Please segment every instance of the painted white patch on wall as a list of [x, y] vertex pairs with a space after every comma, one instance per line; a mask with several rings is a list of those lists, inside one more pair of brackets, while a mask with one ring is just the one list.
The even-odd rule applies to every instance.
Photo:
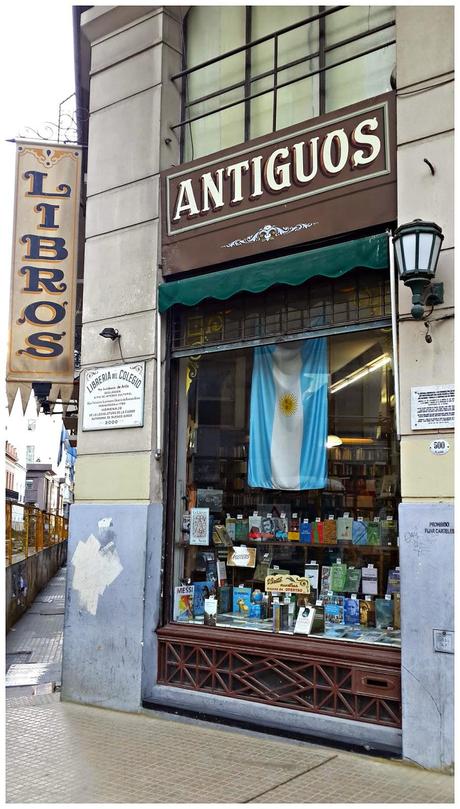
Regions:
[[70, 562], [74, 566], [73, 589], [79, 593], [80, 606], [91, 614], [96, 615], [99, 597], [103, 594], [106, 588], [119, 576], [123, 569], [113, 541], [103, 547], [96, 537], [92, 533], [86, 541], [80, 541]]

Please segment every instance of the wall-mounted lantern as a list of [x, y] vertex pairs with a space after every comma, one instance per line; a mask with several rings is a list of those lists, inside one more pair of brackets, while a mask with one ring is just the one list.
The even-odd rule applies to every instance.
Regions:
[[439, 254], [444, 237], [441, 228], [434, 223], [416, 219], [397, 228], [393, 237], [397, 265], [400, 278], [406, 286], [410, 287], [412, 292], [412, 305], [411, 314], [417, 320], [423, 319], [426, 306], [433, 306], [443, 303], [443, 283], [432, 284], [432, 280], [435, 275]]

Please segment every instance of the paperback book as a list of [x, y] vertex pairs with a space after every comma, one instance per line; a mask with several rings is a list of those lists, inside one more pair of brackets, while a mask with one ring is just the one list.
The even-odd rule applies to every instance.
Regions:
[[337, 531], [336, 520], [332, 519], [328, 519], [323, 522], [323, 540], [324, 544], [335, 545], [337, 542]]
[[366, 525], [364, 521], [355, 521], [354, 519], [352, 529], [352, 541], [353, 545], [367, 545], [367, 534]]
[[311, 523], [311, 544], [323, 544], [324, 538], [323, 530], [324, 524], [323, 522], [318, 522], [314, 521], [316, 522]]
[[301, 522], [300, 525], [300, 543], [311, 544], [312, 540], [311, 527], [311, 523], [307, 522]]
[[204, 625], [209, 626], [217, 626], [217, 613], [218, 603], [216, 597], [212, 597], [204, 599]]
[[377, 595], [378, 589], [378, 573], [377, 568], [371, 567], [363, 567], [362, 570], [362, 593], [365, 595]]
[[224, 547], [232, 547], [233, 543], [231, 538], [225, 526], [216, 523], [213, 527], [212, 537], [214, 545]]
[[350, 566], [347, 570], [347, 574], [344, 591], [346, 592], [353, 593], [358, 593], [359, 591], [361, 579], [361, 570], [362, 569]]
[[393, 602], [391, 599], [379, 598], [375, 598], [375, 605], [376, 627], [382, 629], [386, 629], [389, 627], [393, 627]]
[[370, 521], [366, 523], [367, 535], [367, 544], [370, 545], [376, 546], [380, 545], [380, 526], [378, 522], [370, 522]]
[[240, 517], [236, 519], [235, 526], [235, 542], [243, 542], [247, 541], [248, 537], [248, 520]]
[[200, 616], [204, 614], [204, 602], [205, 598], [209, 598], [210, 595], [215, 594], [216, 590], [215, 582], [208, 580], [207, 581], [197, 582], [193, 582], [194, 592], [194, 596], [193, 609], [195, 617]]
[[233, 589], [233, 596], [232, 611], [241, 615], [249, 616], [251, 601], [251, 588], [243, 586], [235, 586]]
[[185, 585], [183, 586], [178, 586], [174, 588], [174, 594], [173, 617], [175, 621], [187, 621], [193, 619], [193, 605], [194, 589], [193, 585]]
[[293, 513], [289, 522], [288, 533], [288, 540], [293, 541], [300, 541], [300, 524], [299, 519], [297, 513]]
[[275, 517], [275, 539], [278, 541], [284, 541], [288, 539], [288, 519], [285, 517]]
[[250, 516], [248, 521], [249, 531], [248, 537], [251, 539], [261, 539], [262, 519], [261, 515], [254, 514]]
[[233, 518], [228, 515], [225, 522], [225, 527], [228, 535], [231, 541], [231, 545], [235, 541], [236, 535], [236, 518]]
[[321, 570], [321, 580], [320, 595], [321, 597], [326, 596], [331, 589], [331, 585], [330, 581], [331, 577], [331, 566], [327, 565], [322, 565]]
[[346, 625], [355, 625], [360, 623], [360, 619], [359, 600], [355, 598], [350, 598], [346, 597], [344, 600], [344, 621]]
[[375, 627], [375, 605], [373, 600], [368, 600], [362, 599], [359, 601], [360, 617], [360, 621], [361, 625], [368, 627]]
[[352, 541], [352, 533], [353, 519], [349, 517], [338, 517], [336, 521], [336, 530], [337, 542], [343, 542], [347, 543]]
[[309, 605], [300, 606], [294, 628], [294, 633], [297, 633], [309, 635], [311, 633], [316, 612], [315, 608]]
[[389, 594], [400, 593], [400, 571], [397, 567], [396, 569], [390, 569], [388, 575], [387, 588], [386, 592]]
[[227, 574], [226, 565], [225, 561], [221, 560], [217, 560], [217, 574], [218, 586], [220, 587], [227, 584]]
[[341, 592], [345, 591], [345, 587], [347, 575], [347, 565], [344, 563], [336, 563], [331, 566], [330, 589], [334, 592]]
[[190, 545], [209, 545], [209, 508], [192, 508], [190, 514], [191, 514], [190, 523]]
[[385, 519], [380, 521], [380, 541], [382, 545], [388, 545], [397, 546], [397, 525], [396, 521], [392, 520]]
[[305, 566], [305, 570], [304, 575], [309, 580], [311, 589], [315, 591], [314, 595], [318, 592], [319, 576], [319, 565], [310, 563]]
[[219, 587], [217, 591], [218, 609], [218, 613], [228, 613], [232, 612], [233, 605], [232, 596], [232, 589], [233, 589], [231, 585], [224, 585]]
[[333, 596], [328, 596], [325, 600], [324, 612], [326, 632], [331, 626], [344, 625], [344, 597], [339, 595], [335, 595]]
[[269, 540], [274, 540], [275, 534], [276, 529], [275, 520], [269, 513], [264, 517], [262, 517], [261, 524], [261, 533], [262, 539]]

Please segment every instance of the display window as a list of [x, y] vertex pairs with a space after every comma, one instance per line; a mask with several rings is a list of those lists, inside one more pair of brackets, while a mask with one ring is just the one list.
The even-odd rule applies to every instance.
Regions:
[[[298, 301], [282, 308], [279, 300], [270, 310], [270, 296], [251, 296], [243, 310], [211, 303], [200, 311], [181, 310], [176, 316], [176, 345], [200, 344], [195, 354], [177, 357], [178, 389], [177, 451], [173, 575], [170, 619], [176, 622], [263, 632], [346, 640], [355, 643], [400, 645], [400, 607], [398, 530], [396, 518], [399, 495], [399, 449], [395, 431], [391, 331], [384, 323], [388, 303], [386, 286], [380, 277], [368, 277], [365, 295], [357, 282], [359, 272], [334, 288], [328, 316], [314, 309], [320, 304], [313, 282], [289, 293]], [[241, 340], [243, 325], [253, 323], [264, 315], [265, 340]], [[266, 315], [270, 312], [284, 323], [284, 334], [268, 339]], [[237, 325], [238, 346], [223, 345], [225, 323]], [[349, 328], [334, 329], [334, 318], [349, 318]], [[296, 326], [288, 330], [285, 313], [289, 311]], [[202, 323], [208, 323], [209, 340], [205, 339]], [[272, 301], [286, 292], [272, 290]]]

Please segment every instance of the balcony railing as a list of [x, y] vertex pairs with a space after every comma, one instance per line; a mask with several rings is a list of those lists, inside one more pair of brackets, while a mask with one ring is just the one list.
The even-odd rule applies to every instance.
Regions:
[[6, 502], [5, 536], [6, 540], [6, 566], [27, 558], [32, 555], [38, 553], [44, 549], [66, 541], [68, 537], [68, 520], [62, 516], [44, 512], [33, 506]]

